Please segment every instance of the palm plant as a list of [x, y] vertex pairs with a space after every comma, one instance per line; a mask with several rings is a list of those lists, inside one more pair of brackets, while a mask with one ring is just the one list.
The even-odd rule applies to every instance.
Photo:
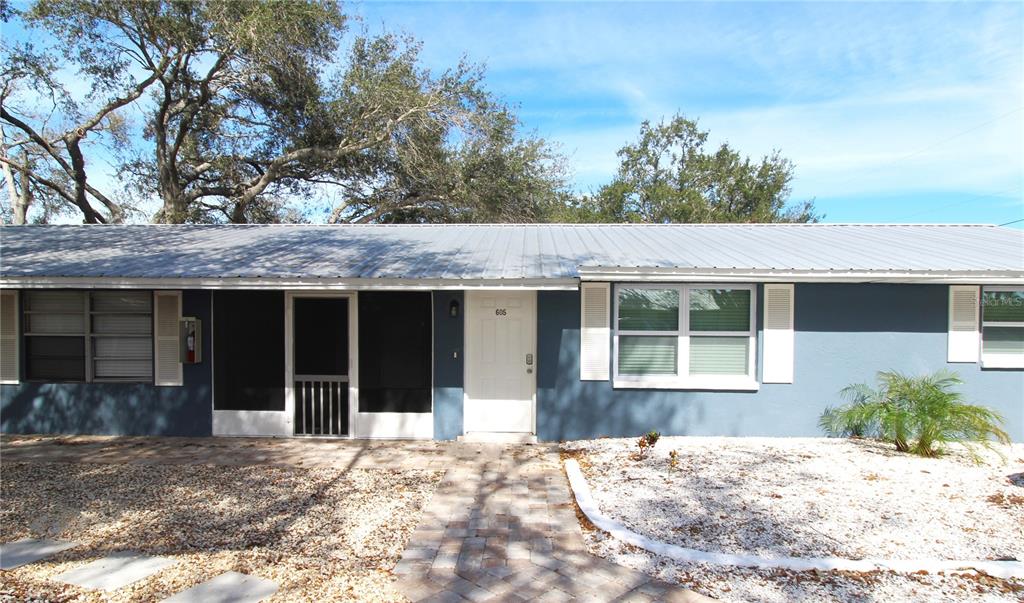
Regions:
[[962, 443], [977, 461], [979, 458], [975, 446], [992, 449], [992, 442], [1009, 443], [1009, 435], [1000, 427], [1005, 421], [1000, 414], [986, 407], [966, 403], [955, 387], [963, 383], [956, 374], [945, 371], [919, 377], [907, 376], [895, 371], [878, 372], [878, 389], [864, 384], [854, 384], [843, 389], [840, 394], [849, 401], [842, 406], [826, 408], [819, 421], [819, 425], [828, 435], [875, 437], [893, 442], [898, 450], [928, 457], [939, 456], [947, 444], [954, 442]]

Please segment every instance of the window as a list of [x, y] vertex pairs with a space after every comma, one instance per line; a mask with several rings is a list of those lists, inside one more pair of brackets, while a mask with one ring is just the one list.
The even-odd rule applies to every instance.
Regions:
[[1000, 287], [985, 287], [982, 292], [982, 365], [991, 368], [1024, 368], [1024, 288]]
[[153, 340], [152, 293], [145, 291], [101, 291], [91, 293], [90, 305], [92, 377], [97, 381], [151, 381], [153, 373]]
[[25, 295], [24, 317], [26, 352], [26, 375], [28, 379], [54, 381], [152, 381], [153, 362], [152, 319], [152, 293], [143, 291], [27, 291]]
[[653, 387], [703, 389], [755, 389], [754, 366], [754, 287], [749, 285], [625, 285], [616, 288], [615, 341], [615, 385], [619, 387]]

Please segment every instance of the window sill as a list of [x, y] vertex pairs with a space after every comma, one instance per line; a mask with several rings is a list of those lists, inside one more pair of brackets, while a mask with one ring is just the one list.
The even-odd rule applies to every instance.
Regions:
[[631, 379], [615, 378], [612, 386], [617, 389], [655, 389], [678, 390], [748, 391], [758, 391], [760, 386], [757, 381], [747, 377], [692, 377], [688, 378], [640, 379]]
[[983, 354], [981, 364], [982, 368], [991, 369], [1024, 369], [1024, 355], [1016, 354]]

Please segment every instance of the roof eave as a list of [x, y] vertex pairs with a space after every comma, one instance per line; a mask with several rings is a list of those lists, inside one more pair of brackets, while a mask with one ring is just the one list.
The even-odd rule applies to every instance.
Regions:
[[899, 283], [969, 284], [993, 284], [1016, 285], [1024, 284], [1024, 271], [1014, 270], [811, 270], [785, 269], [696, 268], [666, 267], [580, 267], [579, 272], [581, 281], [599, 281], [668, 282], [677, 281], [700, 282], [787, 282], [872, 283], [876, 282]]
[[501, 290], [519, 289], [524, 290], [577, 290], [579, 281], [575, 278], [469, 279], [354, 278], [314, 278], [222, 277], [165, 277], [155, 278], [133, 277], [58, 277], [36, 276], [0, 276], [0, 288], [50, 289], [59, 288], [86, 289], [194, 289], [217, 290], [239, 289], [250, 290]]

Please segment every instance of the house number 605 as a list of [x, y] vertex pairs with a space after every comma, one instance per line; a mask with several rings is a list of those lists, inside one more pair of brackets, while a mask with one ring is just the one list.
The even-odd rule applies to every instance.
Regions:
[[504, 308], [497, 308], [495, 311], [495, 315], [498, 316], [506, 316], [508, 311]]

